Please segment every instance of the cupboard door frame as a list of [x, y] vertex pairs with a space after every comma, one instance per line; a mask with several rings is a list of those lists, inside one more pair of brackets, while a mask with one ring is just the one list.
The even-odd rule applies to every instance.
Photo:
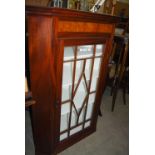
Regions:
[[[73, 38], [72, 35], [67, 36], [69, 37], [63, 36], [61, 33], [61, 37], [59, 37], [57, 42], [58, 48], [56, 60], [57, 60], [56, 72], [57, 82], [56, 96], [57, 100], [56, 104], [56, 123], [57, 121], [55, 128], [55, 152], [58, 153], [82, 139], [87, 136], [96, 131], [96, 125], [98, 113], [101, 101], [103, 91], [105, 76], [106, 72], [105, 70], [107, 65], [107, 61], [106, 61], [109, 55], [109, 49], [110, 35], [104, 34], [101, 38], [101, 33], [98, 37], [97, 34], [94, 38], [94, 34], [92, 34], [92, 38], [90, 32], [87, 36], [85, 33], [84, 37], [80, 35], [79, 38], [77, 34], [77, 36]], [[59, 141], [60, 133], [60, 127], [61, 119], [60, 121], [61, 113], [61, 105], [62, 87], [63, 67], [64, 46], [69, 46], [88, 45], [94, 45], [96, 44], [103, 44], [104, 48], [102, 49], [104, 53], [102, 54], [101, 63], [98, 79], [94, 104], [93, 111], [91, 118], [91, 125], [83, 130], [82, 130], [62, 141]]]

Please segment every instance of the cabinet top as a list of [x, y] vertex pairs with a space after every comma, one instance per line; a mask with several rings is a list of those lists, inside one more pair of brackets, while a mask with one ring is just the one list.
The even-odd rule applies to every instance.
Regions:
[[68, 20], [81, 21], [85, 21], [107, 23], [116, 23], [120, 22], [121, 18], [117, 16], [113, 16], [105, 14], [94, 13], [90, 12], [82, 11], [68, 9], [60, 8], [39, 7], [33, 6], [26, 6], [26, 15], [37, 15], [42, 16], [42, 15], [46, 16], [50, 16], [57, 17], [60, 19]]

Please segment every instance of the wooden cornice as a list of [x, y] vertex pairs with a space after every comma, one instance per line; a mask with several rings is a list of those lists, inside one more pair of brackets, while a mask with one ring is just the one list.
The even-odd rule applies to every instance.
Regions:
[[26, 6], [26, 14], [32, 15], [36, 15], [53, 16], [57, 16], [59, 19], [64, 20], [84, 21], [104, 23], [116, 23], [120, 22], [121, 18], [117, 16], [113, 16], [105, 14], [94, 13], [82, 11], [73, 10], [69, 9], [59, 8], [40, 7], [32, 6]]

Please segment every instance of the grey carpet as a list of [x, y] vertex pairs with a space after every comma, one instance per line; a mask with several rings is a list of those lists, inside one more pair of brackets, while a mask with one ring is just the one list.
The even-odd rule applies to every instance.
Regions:
[[[103, 96], [102, 102], [101, 109], [103, 116], [98, 118], [97, 127], [97, 131], [91, 135], [70, 147], [59, 154], [60, 155], [113, 155], [128, 155], [129, 153], [129, 95], [127, 94], [126, 93], [127, 105], [123, 105], [122, 93], [123, 92], [119, 91], [116, 101], [115, 109], [114, 112], [111, 112], [111, 101], [112, 99], [110, 95], [110, 90], [107, 88]], [[26, 130], [25, 143], [26, 155], [35, 155], [34, 152], [34, 146], [32, 136], [31, 126], [29, 114], [26, 110]]]

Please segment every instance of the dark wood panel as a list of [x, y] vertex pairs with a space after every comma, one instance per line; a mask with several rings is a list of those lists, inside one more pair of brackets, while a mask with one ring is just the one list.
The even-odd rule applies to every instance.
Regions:
[[28, 18], [28, 22], [29, 44], [29, 49], [30, 65], [31, 85], [31, 89], [33, 96], [33, 98], [36, 102], [36, 104], [32, 106], [32, 112], [33, 132], [36, 150], [40, 150], [40, 152], [51, 152], [51, 147], [53, 144], [52, 132], [53, 132], [52, 126], [52, 122], [54, 122], [54, 107], [53, 103], [55, 102], [54, 96], [55, 98], [54, 88], [56, 87], [54, 83], [51, 82], [56, 80], [55, 79], [54, 74], [54, 69], [52, 68], [53, 64], [51, 48], [51, 38], [49, 34], [53, 35], [52, 34], [51, 32], [52, 24], [52, 19], [48, 17], [38, 16], [39, 17], [29, 16]]

